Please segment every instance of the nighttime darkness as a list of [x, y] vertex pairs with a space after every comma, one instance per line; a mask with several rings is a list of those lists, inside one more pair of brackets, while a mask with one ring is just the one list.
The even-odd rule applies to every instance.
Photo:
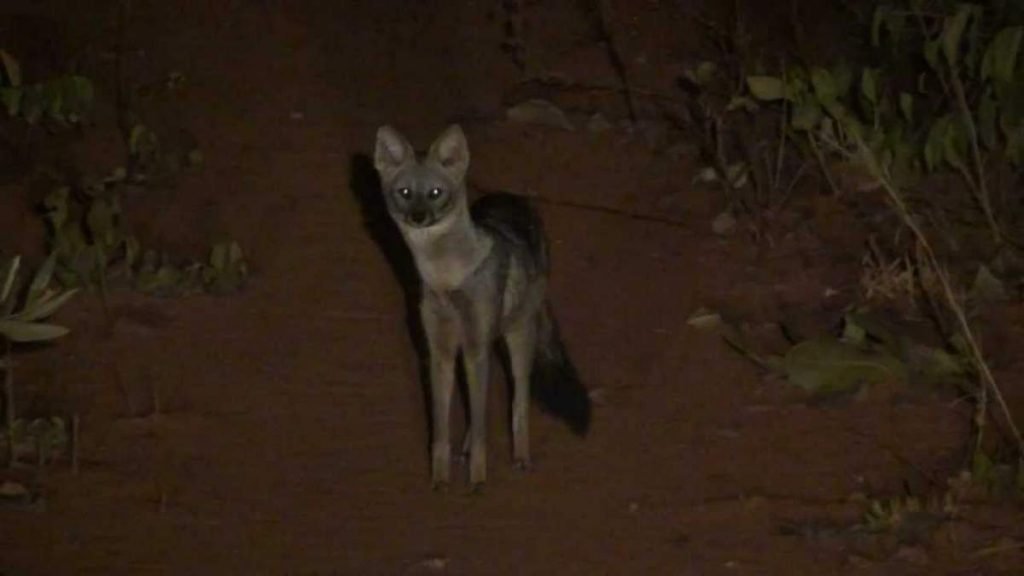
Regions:
[[908, 575], [1024, 575], [1024, 8], [1017, 0], [965, 3], [948, 0], [94, 0], [4, 0], [0, 16], [0, 576], [113, 575]]

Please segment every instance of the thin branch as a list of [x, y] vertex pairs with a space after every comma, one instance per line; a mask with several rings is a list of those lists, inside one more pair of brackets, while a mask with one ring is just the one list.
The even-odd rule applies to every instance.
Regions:
[[1024, 463], [1024, 439], [1013, 418], [1012, 413], [982, 353], [981, 348], [969, 324], [962, 306], [957, 298], [950, 279], [941, 266], [925, 234], [916, 221], [896, 187], [886, 169], [879, 164], [873, 153], [861, 137], [856, 136], [860, 156], [874, 177], [878, 179], [906, 225], [914, 235], [924, 259], [938, 280], [947, 306], [953, 314], [962, 337], [967, 345], [971, 360], [978, 371], [982, 381], [979, 400], [980, 409], [975, 416], [975, 425], [979, 427], [978, 445], [976, 449], [980, 448], [980, 434], [984, 429], [984, 416], [990, 392], [1005, 417], [1007, 425], [1017, 445], [1018, 456]]
[[14, 401], [13, 378], [13, 361], [11, 358], [11, 353], [12, 345], [10, 339], [4, 338], [4, 390], [3, 388], [8, 451], [8, 466], [13, 468], [16, 464], [16, 456], [14, 430], [16, 414]]
[[1002, 243], [1001, 232], [993, 212], [985, 175], [984, 164], [981, 154], [977, 129], [966, 96], [964, 87], [957, 70], [952, 70], [951, 79], [956, 104], [968, 133], [972, 156], [976, 174], [975, 179], [976, 187], [975, 194], [983, 210], [993, 235], [993, 239], [997, 245]]
[[614, 29], [614, 19], [610, 0], [597, 0], [597, 4], [601, 36], [606, 45], [610, 61], [623, 86], [625, 101], [631, 123], [636, 124], [637, 116], [627, 69], [620, 53]]

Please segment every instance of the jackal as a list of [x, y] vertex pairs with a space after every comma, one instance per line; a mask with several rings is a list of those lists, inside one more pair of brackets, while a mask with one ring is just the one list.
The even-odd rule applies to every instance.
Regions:
[[450, 476], [450, 407], [456, 375], [456, 361], [461, 351], [469, 398], [469, 430], [467, 438], [470, 484], [477, 489], [486, 481], [486, 406], [492, 351], [499, 339], [506, 344], [513, 387], [512, 423], [514, 460], [521, 469], [530, 466], [528, 413], [530, 392], [542, 408], [563, 418], [575, 433], [583, 435], [590, 425], [591, 403], [586, 389], [582, 386], [562, 344], [546, 293], [549, 260], [547, 245], [539, 217], [524, 199], [505, 194], [486, 195], [470, 207], [465, 180], [470, 158], [466, 137], [459, 126], [451, 125], [434, 141], [425, 157], [419, 160], [409, 142], [393, 128], [384, 125], [377, 132], [374, 162], [389, 212], [409, 247], [423, 285], [420, 311], [429, 351], [433, 432], [431, 441], [432, 479], [435, 488], [446, 486]]

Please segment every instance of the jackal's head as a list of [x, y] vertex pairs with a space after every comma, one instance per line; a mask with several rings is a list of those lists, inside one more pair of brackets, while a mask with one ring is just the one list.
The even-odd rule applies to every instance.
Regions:
[[390, 214], [400, 226], [408, 228], [426, 228], [436, 225], [466, 207], [466, 194], [465, 177], [469, 162], [468, 146], [462, 129], [457, 125], [450, 125], [432, 144], [425, 158], [418, 160], [412, 147], [402, 135], [388, 125], [378, 129], [375, 151], [374, 164], [380, 176], [382, 188]]

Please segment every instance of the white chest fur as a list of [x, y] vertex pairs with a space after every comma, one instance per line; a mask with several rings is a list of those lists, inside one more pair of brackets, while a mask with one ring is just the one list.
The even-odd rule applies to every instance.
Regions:
[[450, 218], [426, 228], [401, 227], [403, 234], [412, 253], [423, 282], [430, 288], [437, 291], [446, 291], [459, 288], [470, 275], [490, 253], [492, 242], [490, 238], [477, 232], [470, 222], [462, 222], [457, 218]]

